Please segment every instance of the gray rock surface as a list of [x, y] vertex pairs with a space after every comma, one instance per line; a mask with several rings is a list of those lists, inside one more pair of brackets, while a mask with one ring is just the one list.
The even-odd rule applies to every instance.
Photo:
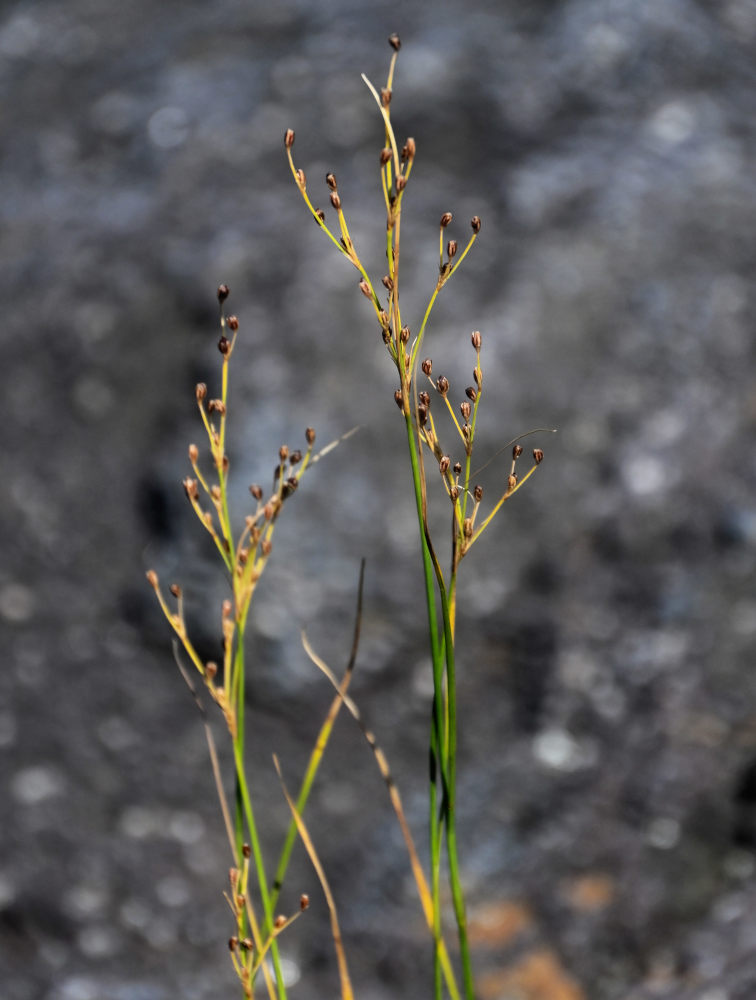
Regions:
[[[269, 476], [280, 443], [298, 446], [309, 423], [324, 443], [359, 423], [362, 429], [309, 474], [277, 532], [276, 550], [254, 613], [251, 745], [269, 854], [287, 818], [269, 757], [276, 750], [293, 784], [331, 695], [300, 649], [299, 626], [336, 668], [347, 658], [359, 557], [368, 558], [364, 636], [353, 691], [391, 759], [419, 840], [423, 838], [428, 676], [414, 520], [391, 370], [353, 271], [332, 253], [302, 206], [282, 153], [283, 129], [297, 129], [295, 152], [313, 190], [335, 169], [354, 240], [379, 276], [384, 222], [376, 166], [383, 132], [359, 73], [383, 82], [391, 30], [403, 36], [392, 112], [400, 136], [414, 135], [419, 151], [405, 205], [404, 305], [415, 330], [433, 285], [439, 214], [451, 209], [460, 241], [473, 214], [483, 217], [481, 240], [439, 300], [426, 344], [457, 389], [470, 381], [470, 330], [481, 329], [487, 395], [477, 453], [485, 458], [522, 429], [554, 425], [543, 466], [464, 564], [459, 610], [462, 858], [472, 911], [481, 1000], [749, 1000], [756, 992], [756, 674], [756, 516], [754, 310], [756, 7], [751, 0], [589, 0], [379, 4], [107, 2], [5, 3], [0, 11], [3, 156], [0, 213], [4, 426], [0, 600], [5, 668], [0, 673], [0, 971], [2, 1000], [198, 1000], [237, 995], [225, 945], [231, 929], [222, 896], [228, 863], [200, 721], [170, 656], [170, 637], [142, 575], [148, 566], [183, 583], [201, 644], [213, 648], [223, 584], [181, 494], [186, 445], [200, 436], [192, 386], [217, 377], [215, 286], [226, 280], [243, 329], [233, 368], [231, 450], [240, 512], [246, 483]], [[403, 850], [378, 773], [357, 732], [342, 718], [307, 818], [336, 893], [360, 1000], [427, 996], [429, 953]], [[337, 982], [323, 903], [304, 854], [295, 858], [286, 907], [308, 890], [314, 906], [284, 939], [294, 996], [333, 997]], [[490, 497], [508, 471], [505, 456], [482, 476]]]

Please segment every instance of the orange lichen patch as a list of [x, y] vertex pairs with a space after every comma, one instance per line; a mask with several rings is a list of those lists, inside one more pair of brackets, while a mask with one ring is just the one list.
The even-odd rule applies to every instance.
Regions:
[[546, 949], [531, 952], [510, 967], [499, 972], [483, 974], [478, 982], [481, 1000], [545, 1000], [586, 1000], [584, 992], [562, 966], [556, 954]]
[[602, 909], [611, 903], [615, 897], [616, 887], [614, 881], [607, 875], [596, 873], [590, 873], [565, 882], [563, 889], [565, 897], [571, 906], [578, 910], [585, 912], [592, 912]]
[[468, 933], [471, 946], [493, 947], [506, 945], [522, 932], [533, 927], [533, 917], [527, 907], [514, 901], [502, 901], [487, 904], [474, 908], [470, 914], [468, 924]]

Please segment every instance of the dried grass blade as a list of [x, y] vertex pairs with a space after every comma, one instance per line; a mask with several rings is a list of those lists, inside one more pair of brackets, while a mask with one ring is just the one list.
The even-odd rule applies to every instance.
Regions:
[[355, 1000], [347, 966], [335, 902], [325, 874], [305, 824], [297, 809], [285, 785], [277, 756], [273, 755], [273, 759], [283, 792], [297, 826], [298, 831], [323, 890], [329, 910], [332, 934], [340, 974], [342, 1000]]

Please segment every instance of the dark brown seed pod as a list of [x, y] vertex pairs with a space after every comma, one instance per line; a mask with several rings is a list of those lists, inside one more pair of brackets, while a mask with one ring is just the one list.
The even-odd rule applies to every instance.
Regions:
[[482, 342], [482, 338], [481, 334], [479, 330], [474, 330], [471, 335], [471, 342], [473, 347], [478, 351], [481, 349]]
[[536, 464], [540, 464], [543, 460], [544, 456], [544, 452], [539, 448], [533, 449], [533, 457]]
[[205, 666], [205, 671], [208, 678], [213, 679], [217, 675], [218, 669], [217, 664], [212, 661], [208, 661]]
[[405, 325], [401, 328], [400, 333], [400, 338], [401, 342], [405, 344], [409, 342], [410, 336], [410, 331], [409, 327]]
[[421, 368], [423, 372], [426, 376], [430, 376], [432, 372], [432, 358], [425, 358], [421, 364]]
[[475, 234], [479, 233], [482, 224], [481, 220], [478, 216], [474, 216], [471, 220], [471, 228]]
[[262, 499], [263, 493], [261, 486], [257, 484], [251, 484], [249, 487], [249, 491], [253, 498], [259, 501]]
[[403, 175], [399, 175], [396, 180], [396, 188], [397, 192], [401, 192], [406, 186], [407, 182], [407, 178]]
[[392, 91], [387, 88], [381, 88], [381, 102], [383, 107], [388, 107], [391, 101], [392, 95]]
[[459, 461], [455, 463], [453, 467], [453, 471], [456, 476], [460, 475], [462, 471], [462, 466], [460, 462]]
[[306, 191], [306, 176], [304, 171], [300, 167], [296, 172], [297, 181], [302, 191]]
[[523, 451], [523, 447], [518, 443], [513, 446], [512, 455], [514, 462], [522, 455]]
[[279, 449], [279, 458], [281, 462], [285, 462], [289, 455], [289, 449], [287, 445], [282, 445]]
[[334, 192], [337, 190], [337, 184], [335, 175], [331, 171], [326, 176], [326, 182], [330, 190]]
[[384, 166], [390, 162], [392, 158], [392, 152], [389, 147], [385, 147], [381, 150], [380, 157], [380, 162], [381, 166]]
[[397, 33], [392, 33], [388, 38], [388, 42], [393, 49], [398, 52], [401, 47], [401, 42], [399, 37]]
[[483, 488], [479, 484], [474, 487], [473, 495], [476, 503], [480, 503], [483, 497]]
[[464, 537], [467, 539], [471, 538], [473, 533], [473, 525], [472, 518], [468, 517], [464, 519], [463, 529]]
[[268, 539], [264, 539], [261, 545], [261, 550], [264, 556], [269, 556], [272, 550], [272, 542]]
[[296, 450], [289, 456], [290, 465], [293, 466], [299, 463], [302, 458], [302, 454], [300, 450]]
[[242, 853], [244, 858], [248, 860], [251, 856], [251, 849], [249, 844], [245, 843], [242, 848]]
[[445, 455], [440, 459], [439, 464], [439, 470], [442, 475], [444, 475], [447, 473], [451, 463], [450, 457]]
[[197, 480], [187, 477], [182, 482], [187, 498], [193, 501], [197, 500], [199, 496], [199, 493]]
[[330, 196], [330, 200], [333, 207], [338, 212], [341, 208], [341, 201], [340, 197], [334, 189]]
[[206, 397], [207, 393], [207, 388], [206, 384], [202, 383], [198, 383], [195, 388], [195, 392], [197, 401], [199, 402], [203, 401]]
[[431, 407], [430, 406], [430, 396], [428, 392], [423, 390], [418, 394], [418, 398], [420, 403], [427, 408]]
[[465, 388], [465, 392], [469, 400], [475, 402], [477, 398], [477, 390], [474, 386], [469, 386]]
[[393, 279], [388, 275], [384, 275], [382, 279], [382, 283], [386, 289], [390, 292], [393, 290], [394, 284]]
[[427, 422], [428, 412], [428, 407], [421, 404], [418, 407], [418, 420], [421, 427], [424, 427]]
[[449, 240], [447, 244], [447, 254], [450, 259], [455, 256], [458, 248], [458, 244], [456, 240]]
[[171, 594], [178, 599], [182, 596], [182, 591], [180, 585], [173, 583], [175, 584], [171, 584], [169, 589]]
[[517, 474], [510, 474], [508, 477], [508, 490], [511, 491], [516, 487], [518, 480]]
[[284, 140], [285, 148], [291, 149], [294, 143], [295, 139], [295, 131], [289, 128], [285, 130]]
[[237, 331], [239, 327], [239, 321], [237, 316], [233, 315], [227, 318], [227, 325], [229, 329], [233, 332]]
[[460, 411], [464, 420], [467, 421], [469, 420], [471, 413], [471, 405], [469, 401], [465, 400], [460, 405]]
[[190, 444], [188, 451], [189, 461], [194, 465], [198, 461], [199, 455], [199, 451], [198, 447], [194, 444]]
[[300, 910], [305, 911], [309, 906], [310, 902], [308, 894], [303, 893], [300, 897]]
[[221, 303], [225, 301], [228, 297], [230, 293], [229, 287], [224, 283], [223, 283], [218, 286], [217, 293], [218, 301]]
[[368, 298], [372, 298], [372, 293], [370, 287], [368, 283], [365, 279], [361, 279], [359, 283], [359, 287], [362, 293]]
[[480, 368], [476, 366], [473, 370], [473, 378], [479, 390], [482, 384], [482, 372]]
[[411, 160], [416, 156], [416, 143], [413, 137], [408, 137], [402, 152], [403, 159], [406, 150], [406, 159]]
[[319, 208], [315, 210], [315, 214], [317, 218], [320, 222], [324, 222], [325, 218], [325, 214], [323, 210]]
[[447, 394], [450, 386], [448, 378], [442, 375], [437, 379], [436, 386], [438, 392], [443, 396]]
[[440, 228], [446, 228], [451, 222], [453, 217], [451, 212], [446, 211], [442, 216], [440, 220]]
[[235, 936], [229, 937], [228, 944], [229, 950], [234, 953], [239, 944], [239, 939]]
[[456, 485], [451, 487], [449, 492], [450, 498], [452, 502], [456, 502], [459, 496], [459, 489]]
[[401, 410], [403, 407], [403, 399], [401, 390], [396, 390], [394, 393], [394, 398], [397, 405]]
[[306, 441], [311, 448], [314, 443], [316, 438], [316, 434], [315, 429], [311, 427], [307, 427], [305, 433]]

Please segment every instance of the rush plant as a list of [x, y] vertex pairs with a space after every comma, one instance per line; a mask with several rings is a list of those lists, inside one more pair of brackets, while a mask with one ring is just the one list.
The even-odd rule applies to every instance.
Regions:
[[[393, 395], [405, 426], [407, 449], [418, 522], [434, 688], [429, 737], [430, 755], [429, 818], [431, 906], [430, 925], [434, 948], [434, 997], [441, 998], [444, 982], [452, 997], [459, 993], [449, 968], [444, 945], [441, 902], [442, 854], [446, 855], [445, 873], [453, 901], [465, 998], [473, 1000], [475, 992], [460, 866], [456, 818], [458, 725], [456, 663], [456, 611], [460, 564], [508, 500], [528, 481], [543, 460], [543, 450], [533, 449], [530, 467], [521, 471], [524, 449], [518, 437], [504, 447], [512, 449], [511, 465], [501, 490], [487, 513], [483, 509], [483, 487], [473, 481], [472, 461], [479, 408], [483, 399], [482, 334], [476, 330], [470, 335], [475, 357], [473, 384], [467, 386], [456, 410], [452, 402], [450, 381], [444, 374], [433, 378], [433, 361], [423, 353], [430, 317], [441, 291], [456, 273], [481, 233], [479, 216], [471, 218], [469, 236], [463, 248], [446, 234], [454, 218], [448, 210], [439, 217], [439, 267], [419, 325], [413, 333], [400, 304], [400, 277], [402, 210], [417, 152], [415, 140], [410, 137], [400, 146], [390, 117], [394, 75], [401, 42], [395, 33], [388, 39], [393, 51], [385, 86], [378, 90], [363, 74], [363, 80], [375, 100], [382, 119], [384, 140], [378, 156], [380, 184], [386, 212], [385, 233], [386, 273], [376, 280], [367, 272], [351, 234], [335, 175], [329, 171], [325, 179], [335, 224], [310, 200], [305, 172], [293, 160], [294, 130], [286, 130], [284, 143], [292, 175], [306, 206], [334, 249], [359, 272], [358, 288], [369, 302], [399, 384]], [[441, 563], [428, 513], [427, 491], [439, 482], [450, 503], [452, 554], [446, 570]], [[445, 448], [437, 407], [451, 425], [454, 448]]]
[[[448, 236], [453, 220], [451, 211], [441, 214], [438, 235], [438, 266], [420, 322], [412, 333], [399, 298], [402, 210], [417, 151], [412, 137], [398, 145], [390, 110], [400, 39], [389, 37], [392, 53], [386, 85], [379, 90], [363, 78], [379, 109], [384, 139], [377, 159], [384, 204], [387, 272], [375, 280], [366, 270], [350, 232], [335, 175], [329, 172], [324, 180], [335, 223], [310, 201], [305, 173], [293, 162], [294, 130], [287, 129], [283, 143], [294, 180], [307, 208], [336, 252], [359, 272], [358, 289], [367, 299], [399, 384], [393, 395], [404, 429], [418, 528], [433, 684], [428, 737], [431, 764], [428, 799], [429, 873], [424, 872], [385, 757], [348, 692], [358, 647], [362, 591], [361, 576], [354, 639], [346, 670], [340, 682], [303, 637], [305, 651], [336, 689], [295, 798], [282, 788], [292, 816], [272, 878], [263, 855], [255, 811], [252, 772], [245, 758], [245, 700], [248, 666], [245, 640], [251, 604], [271, 554], [277, 525], [306, 472], [337, 442], [315, 453], [315, 431], [307, 427], [305, 452], [279, 447], [271, 492], [250, 485], [251, 510], [236, 527], [229, 509], [230, 464], [226, 444], [229, 403], [229, 367], [237, 342], [240, 321], [224, 312], [229, 289], [219, 286], [221, 374], [219, 396], [211, 397], [205, 384], [196, 385], [196, 398], [210, 462], [193, 443], [187, 452], [192, 472], [182, 485], [201, 526], [209, 535], [228, 578], [229, 596], [221, 606], [222, 663], [208, 662], [198, 652], [185, 622], [182, 589], [174, 583], [166, 594], [152, 569], [146, 574], [174, 634], [177, 663], [204, 715], [203, 702], [191, 679], [197, 675], [222, 714], [233, 750], [235, 806], [227, 804], [211, 728], [205, 723], [210, 755], [233, 860], [227, 897], [234, 925], [228, 948], [245, 997], [251, 998], [260, 977], [270, 1000], [287, 1000], [277, 939], [309, 904], [303, 895], [297, 913], [276, 916], [276, 908], [296, 837], [300, 836], [320, 880], [328, 904], [338, 964], [342, 1000], [352, 1000], [353, 995], [334, 899], [302, 815], [339, 712], [343, 705], [361, 727], [387, 785], [402, 832], [433, 948], [433, 999], [474, 1000], [475, 995], [457, 831], [457, 765], [458, 747], [456, 609], [461, 562], [504, 506], [534, 474], [544, 458], [541, 448], [534, 448], [526, 469], [522, 439], [535, 430], [513, 439], [486, 462], [511, 449], [511, 463], [491, 504], [486, 504], [473, 464], [477, 422], [484, 394], [481, 332], [469, 335], [475, 359], [472, 380], [455, 403], [449, 378], [434, 374], [434, 363], [424, 352], [430, 318], [440, 294], [470, 252], [482, 229], [481, 219], [474, 215], [464, 247]], [[442, 489], [450, 512], [441, 532], [452, 540], [448, 562], [440, 557], [428, 508], [429, 490]], [[447, 946], [442, 917], [443, 884], [447, 883], [455, 916], [457, 949]]]

